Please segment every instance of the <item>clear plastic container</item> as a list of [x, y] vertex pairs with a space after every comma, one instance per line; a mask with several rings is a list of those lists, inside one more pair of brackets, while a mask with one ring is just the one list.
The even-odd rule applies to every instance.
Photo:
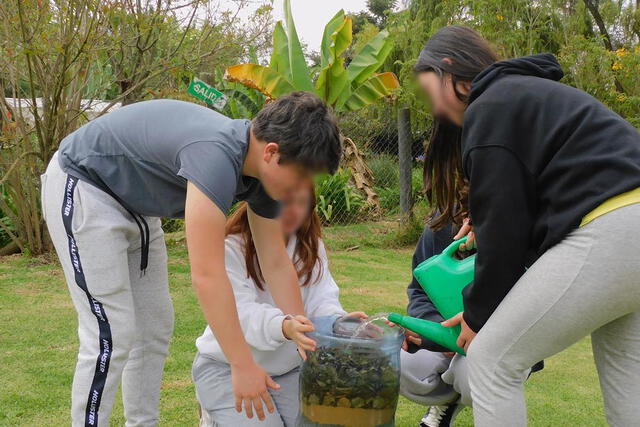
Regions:
[[358, 427], [395, 426], [394, 422], [399, 390], [400, 350], [403, 339], [403, 329], [398, 327], [390, 328], [381, 320], [359, 328], [358, 324], [335, 328], [336, 317], [323, 317], [312, 319], [316, 329], [314, 333], [309, 334], [317, 343], [317, 351], [307, 353], [308, 359], [303, 363], [300, 374], [300, 426], [335, 426]]

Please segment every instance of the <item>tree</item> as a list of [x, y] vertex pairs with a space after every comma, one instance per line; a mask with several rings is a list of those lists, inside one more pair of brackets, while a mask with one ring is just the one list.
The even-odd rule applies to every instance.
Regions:
[[[237, 17], [239, 8], [245, 7], [246, 1], [239, 2], [236, 11], [224, 11], [215, 8], [213, 2], [190, 1], [72, 0], [6, 0], [0, 3], [0, 91], [4, 96], [0, 97], [0, 241], [11, 240], [0, 249], [0, 254], [18, 250], [27, 253], [37, 254], [47, 250], [48, 239], [43, 224], [39, 201], [39, 177], [63, 138], [89, 119], [106, 112], [118, 102], [128, 103], [151, 96], [172, 94], [166, 88], [181, 89], [200, 70], [211, 65], [224, 66], [248, 56], [247, 44], [269, 45], [262, 40], [270, 26], [270, 6], [260, 7], [249, 22], [241, 23]], [[97, 111], [93, 100], [105, 96], [111, 99]]]
[[[284, 4], [285, 10], [286, 30], [281, 21], [276, 24], [273, 34], [273, 48], [269, 66], [248, 63], [227, 67], [226, 74], [227, 79], [261, 91], [265, 96], [272, 99], [296, 90], [313, 91], [337, 111], [354, 111], [392, 94], [399, 84], [395, 75], [389, 72], [375, 73], [384, 62], [392, 47], [393, 42], [387, 31], [382, 31], [374, 37], [360, 50], [346, 68], [343, 53], [352, 43], [352, 21], [341, 9], [325, 26], [321, 46], [320, 71], [314, 84], [310, 71], [305, 61], [291, 13], [289, 1], [285, 0]], [[356, 187], [365, 193], [369, 204], [377, 205], [377, 195], [373, 190], [371, 173], [364, 162], [355, 144], [346, 137], [346, 162], [352, 169]]]
[[156, 0], [145, 2], [112, 2], [110, 7], [104, 8], [105, 20], [108, 27], [108, 43], [115, 48], [107, 50], [106, 61], [118, 86], [119, 98], [124, 105], [144, 98], [146, 87], [161, 87], [171, 84], [171, 77], [190, 79], [199, 70], [216, 68], [230, 63], [248, 54], [247, 46], [268, 46], [268, 35], [270, 27], [270, 6], [259, 7], [248, 20], [240, 20], [238, 15], [246, 5], [245, 1], [239, 2], [233, 10], [223, 10], [219, 3], [212, 5], [208, 2], [189, 0]]

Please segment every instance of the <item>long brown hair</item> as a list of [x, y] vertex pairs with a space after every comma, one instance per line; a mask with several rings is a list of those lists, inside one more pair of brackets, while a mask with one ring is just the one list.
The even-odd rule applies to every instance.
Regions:
[[[468, 184], [464, 177], [462, 166], [461, 128], [445, 120], [435, 117], [432, 135], [425, 151], [424, 180], [426, 197], [433, 209], [430, 226], [436, 230], [451, 222], [461, 224], [462, 217], [467, 215], [467, 204]], [[415, 73], [434, 72], [442, 78], [446, 74], [450, 75], [456, 97], [462, 102], [467, 103], [467, 96], [457, 90], [457, 82], [466, 82], [471, 83], [478, 74], [498, 60], [498, 56], [488, 42], [479, 34], [470, 28], [462, 26], [449, 26], [441, 29], [431, 37], [421, 52], [414, 68]]]
[[425, 197], [433, 208], [430, 215], [429, 224], [432, 229], [439, 230], [449, 223], [461, 225], [463, 219], [468, 213], [467, 197], [468, 193], [468, 185], [462, 170], [461, 145], [461, 128], [445, 120], [434, 120], [433, 129], [429, 142], [426, 147], [423, 174]]
[[[302, 286], [307, 286], [321, 275], [322, 264], [319, 258], [319, 246], [322, 235], [320, 220], [315, 210], [316, 200], [313, 185], [310, 185], [311, 199], [310, 210], [306, 220], [296, 232], [297, 242], [295, 250], [294, 263], [298, 277], [302, 282]], [[253, 279], [259, 289], [264, 290], [264, 278], [258, 260], [255, 246], [250, 229], [247, 212], [247, 203], [242, 201], [240, 205], [227, 221], [225, 231], [226, 236], [238, 234], [242, 239], [247, 272], [247, 277]], [[317, 277], [312, 277], [314, 268], [318, 264]]]

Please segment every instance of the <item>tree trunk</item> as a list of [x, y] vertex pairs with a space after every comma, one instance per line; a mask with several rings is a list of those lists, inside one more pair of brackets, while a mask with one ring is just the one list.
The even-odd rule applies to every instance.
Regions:
[[411, 212], [413, 200], [412, 195], [412, 147], [410, 129], [410, 113], [408, 108], [401, 108], [398, 112], [397, 124], [398, 128], [398, 151], [399, 163], [400, 185], [400, 206], [403, 216], [408, 216]]
[[[600, 13], [598, 8], [598, 4], [596, 0], [584, 0], [585, 4], [597, 25], [600, 33], [603, 39], [604, 44], [606, 49], [612, 52], [614, 51], [610, 36], [607, 29], [603, 19]], [[618, 79], [615, 76], [614, 79], [615, 86], [617, 91], [621, 93], [625, 93], [624, 89], [622, 85]]]

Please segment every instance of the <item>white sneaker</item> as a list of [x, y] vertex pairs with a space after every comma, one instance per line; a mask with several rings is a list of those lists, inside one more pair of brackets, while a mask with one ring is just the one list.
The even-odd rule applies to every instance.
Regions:
[[453, 404], [438, 406], [431, 406], [429, 410], [422, 419], [420, 423], [420, 427], [451, 427], [455, 418], [462, 408], [463, 406], [457, 403], [451, 403]]

